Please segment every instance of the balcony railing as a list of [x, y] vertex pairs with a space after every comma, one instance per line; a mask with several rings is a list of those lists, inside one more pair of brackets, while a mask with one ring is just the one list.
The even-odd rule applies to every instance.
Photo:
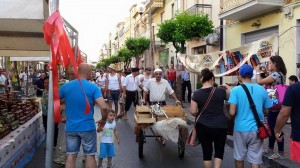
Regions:
[[185, 11], [189, 12], [187, 13], [199, 15], [207, 14], [209, 18], [210, 19], [211, 19], [212, 13], [212, 6], [208, 4], [196, 4]]
[[246, 20], [257, 16], [266, 13], [279, 9], [284, 5], [285, 0], [220, 0], [220, 12], [219, 17], [220, 19], [233, 20]]
[[220, 4], [221, 10], [220, 8], [220, 13], [223, 13], [228, 11], [232, 9], [247, 3], [252, 1], [254, 0], [220, 0]]

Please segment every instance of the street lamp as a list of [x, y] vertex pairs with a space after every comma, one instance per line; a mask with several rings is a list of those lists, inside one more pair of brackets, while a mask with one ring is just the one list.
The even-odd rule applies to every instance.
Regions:
[[143, 22], [142, 16], [146, 9], [146, 5], [143, 3], [138, 3], [136, 9], [137, 7], [137, 11], [140, 15], [140, 17], [141, 23], [146, 24], [148, 24], [150, 31], [150, 39], [149, 56], [149, 61], [146, 62], [148, 62], [150, 67], [152, 67], [153, 63], [153, 50], [154, 52], [153, 45], [153, 36], [154, 36], [153, 32], [153, 28], [155, 25], [155, 23], [152, 23], [152, 18], [151, 9], [148, 10], [148, 22], [146, 23]]

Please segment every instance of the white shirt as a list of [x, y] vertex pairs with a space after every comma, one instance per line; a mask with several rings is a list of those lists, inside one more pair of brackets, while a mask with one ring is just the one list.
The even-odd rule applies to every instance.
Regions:
[[105, 83], [106, 77], [104, 74], [102, 77], [100, 75], [96, 80], [96, 84], [99, 86], [97, 87], [104, 88], [105, 87]]
[[112, 122], [106, 122], [104, 128], [103, 126], [103, 130], [101, 134], [101, 143], [113, 143], [114, 139], [114, 129], [116, 128], [116, 124], [115, 120]]
[[161, 80], [158, 84], [158, 82], [156, 82], [156, 78], [151, 78], [148, 82], [147, 86], [145, 86], [146, 90], [149, 91], [150, 91], [150, 101], [153, 102], [161, 101], [165, 101], [165, 93], [171, 94], [175, 92], [174, 91], [171, 87], [167, 80], [161, 78]]
[[146, 86], [148, 82], [151, 78], [151, 74], [147, 76], [145, 74], [143, 77], [143, 85]]
[[123, 86], [127, 87], [126, 88], [126, 90], [131, 91], [136, 91], [138, 87], [141, 83], [139, 78], [136, 76], [135, 78], [131, 75], [133, 74], [128, 74], [130, 75], [127, 75], [124, 81]]
[[111, 90], [119, 90], [120, 88], [118, 77], [118, 75], [116, 74], [113, 76], [110, 75], [112, 74], [109, 74], [107, 80], [108, 78], [108, 89]]

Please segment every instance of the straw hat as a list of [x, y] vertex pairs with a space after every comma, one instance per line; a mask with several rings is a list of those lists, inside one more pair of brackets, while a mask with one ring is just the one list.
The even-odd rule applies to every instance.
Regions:
[[118, 65], [116, 64], [111, 64], [107, 67], [109, 68], [115, 70], [113, 71], [118, 71]]

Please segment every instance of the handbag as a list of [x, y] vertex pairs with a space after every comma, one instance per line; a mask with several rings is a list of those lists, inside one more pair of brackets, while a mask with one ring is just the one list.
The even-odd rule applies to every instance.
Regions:
[[264, 139], [270, 137], [272, 135], [271, 132], [270, 128], [266, 119], [266, 117], [263, 122], [260, 121], [255, 105], [248, 89], [245, 85], [245, 84], [240, 85], [242, 86], [245, 91], [248, 98], [248, 99], [250, 106], [251, 109], [253, 113], [258, 127], [258, 132], [257, 130], [258, 136], [262, 139]]
[[[196, 124], [190, 133], [187, 141], [187, 144], [194, 146], [199, 145], [200, 143], [197, 137]], [[214, 87], [213, 87], [208, 98], [205, 103], [201, 111], [197, 117], [196, 119], [195, 117], [195, 125], [199, 120], [201, 115], [206, 108], [210, 101], [216, 88]]]
[[286, 91], [288, 86], [283, 83], [283, 76], [279, 73], [281, 81], [281, 84], [269, 85], [265, 86], [265, 88], [267, 91], [269, 96], [272, 101], [273, 105], [269, 110], [280, 110], [282, 106], [282, 104], [284, 97]]

